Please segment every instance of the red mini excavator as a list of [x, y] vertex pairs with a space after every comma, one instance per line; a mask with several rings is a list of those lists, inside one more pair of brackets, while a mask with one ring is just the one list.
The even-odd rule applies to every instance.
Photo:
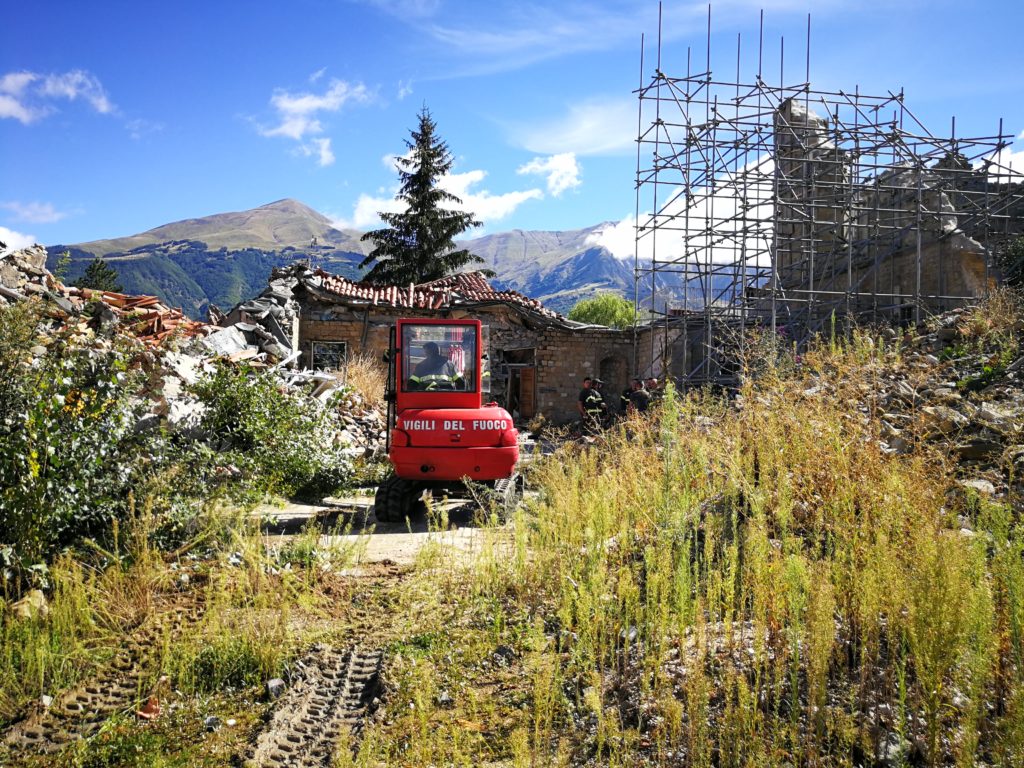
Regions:
[[387, 398], [388, 408], [388, 455], [394, 471], [377, 489], [374, 512], [380, 521], [401, 521], [414, 512], [425, 490], [451, 489], [466, 479], [490, 484], [502, 497], [514, 491], [514, 473], [519, 456], [518, 433], [508, 412], [495, 403], [482, 403], [482, 338], [480, 321], [464, 319], [399, 319], [391, 330]]

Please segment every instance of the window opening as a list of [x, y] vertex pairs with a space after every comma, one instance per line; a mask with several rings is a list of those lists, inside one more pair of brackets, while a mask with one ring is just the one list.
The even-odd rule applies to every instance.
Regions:
[[312, 341], [311, 346], [311, 364], [313, 369], [336, 372], [343, 370], [347, 359], [347, 342], [340, 342]]
[[417, 325], [405, 324], [403, 328], [402, 349], [403, 391], [475, 391], [476, 381], [477, 338], [474, 327], [462, 325]]

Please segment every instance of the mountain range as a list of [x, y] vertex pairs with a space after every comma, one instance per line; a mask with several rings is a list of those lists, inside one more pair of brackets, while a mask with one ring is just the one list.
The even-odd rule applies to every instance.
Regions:
[[[327, 217], [296, 200], [284, 199], [247, 211], [218, 214], [166, 224], [136, 235], [47, 248], [51, 270], [63, 252], [71, 252], [67, 278], [72, 283], [95, 256], [101, 256], [116, 269], [126, 292], [155, 295], [195, 317], [204, 317], [211, 302], [225, 309], [262, 291], [272, 268], [303, 259], [330, 272], [357, 280], [362, 273], [358, 266], [370, 249], [358, 230], [340, 229]], [[496, 276], [490, 281], [498, 288], [515, 290], [537, 299], [556, 311], [566, 312], [578, 301], [603, 290], [633, 297], [633, 267], [594, 242], [594, 236], [606, 223], [583, 229], [551, 232], [514, 230], [461, 241], [459, 245], [480, 256]]]

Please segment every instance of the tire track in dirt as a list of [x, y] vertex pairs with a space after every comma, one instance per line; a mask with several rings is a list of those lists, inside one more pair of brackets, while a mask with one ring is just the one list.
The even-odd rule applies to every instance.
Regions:
[[85, 682], [58, 696], [47, 709], [39, 705], [22, 720], [0, 735], [0, 758], [5, 748], [14, 754], [22, 750], [38, 753], [53, 753], [71, 742], [94, 735], [106, 720], [117, 713], [134, 711], [145, 694], [141, 687], [147, 676], [153, 674], [155, 657], [165, 638], [173, 639], [199, 622], [203, 611], [198, 603], [192, 603], [161, 615], [142, 627], [118, 650], [112, 660]]
[[245, 764], [251, 768], [322, 768], [329, 765], [337, 749], [344, 744], [351, 748], [358, 740], [367, 717], [376, 706], [375, 698], [379, 690], [383, 651], [353, 646], [345, 650], [316, 645], [296, 666], [301, 670], [258, 737]]

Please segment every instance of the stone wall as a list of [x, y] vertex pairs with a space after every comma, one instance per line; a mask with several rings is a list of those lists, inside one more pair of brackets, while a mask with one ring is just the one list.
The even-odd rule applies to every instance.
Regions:
[[[775, 115], [775, 157], [779, 179], [775, 215], [777, 244], [774, 256], [780, 287], [805, 301], [810, 291], [821, 292], [817, 300], [836, 301], [849, 290], [853, 311], [897, 311], [911, 303], [919, 288], [923, 306], [934, 311], [957, 303], [947, 297], [975, 297], [992, 285], [986, 269], [987, 249], [960, 229], [960, 213], [953, 203], [956, 187], [945, 168], [894, 167], [864, 183], [851, 182], [852, 162], [848, 153], [838, 146], [827, 121], [806, 108], [797, 98], [784, 102]], [[877, 297], [872, 294], [900, 294], [904, 297]], [[918, 286], [918, 256], [920, 252], [920, 286]]]
[[[633, 331], [593, 328], [570, 328], [557, 323], [527, 318], [507, 306], [492, 305], [468, 310], [453, 310], [446, 315], [454, 318], [471, 317], [481, 320], [487, 330], [492, 393], [504, 392], [506, 372], [504, 362], [513, 356], [505, 353], [516, 350], [533, 350], [532, 360], [535, 368], [536, 410], [550, 421], [563, 424], [577, 417], [576, 403], [582, 379], [586, 376], [607, 378], [606, 395], [616, 408], [619, 395], [632, 375]], [[303, 365], [309, 366], [311, 341], [346, 341], [349, 356], [365, 352], [378, 357], [387, 349], [390, 329], [398, 317], [439, 317], [431, 313], [374, 306], [368, 310], [306, 301], [300, 319], [299, 334]], [[649, 350], [639, 360], [640, 373], [646, 373], [650, 364]]]
[[619, 394], [628, 384], [633, 351], [632, 332], [606, 329], [569, 330], [552, 326], [543, 332], [537, 354], [538, 371], [537, 376], [538, 402], [539, 410], [548, 418], [561, 423], [573, 419], [577, 416], [577, 399], [584, 376], [607, 378], [603, 393], [613, 409], [617, 408]]
[[775, 263], [784, 287], [802, 287], [810, 282], [812, 257], [816, 275], [825, 267], [824, 255], [841, 247], [847, 235], [841, 196], [848, 182], [848, 156], [831, 140], [829, 122], [811, 111], [798, 97], [784, 101], [774, 115], [774, 145], [778, 187], [778, 198], [775, 206], [774, 225], [778, 234]]

